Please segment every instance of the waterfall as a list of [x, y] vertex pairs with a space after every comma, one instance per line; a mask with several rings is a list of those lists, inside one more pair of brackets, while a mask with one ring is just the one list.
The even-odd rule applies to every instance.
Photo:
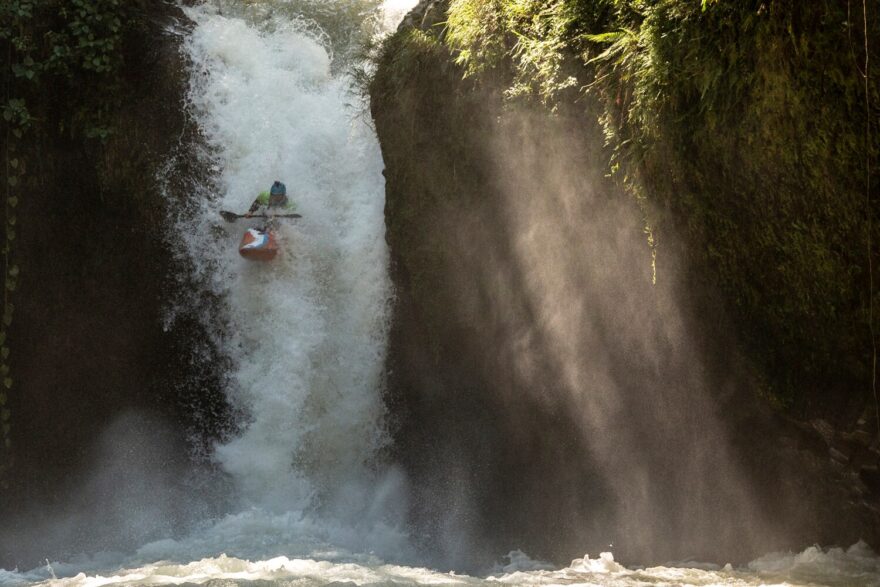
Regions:
[[[216, 2], [185, 9], [195, 25], [184, 44], [191, 71], [188, 108], [203, 136], [202, 168], [210, 170], [209, 181], [193, 190], [187, 212], [180, 215], [173, 232], [202, 289], [192, 298], [221, 300], [202, 315], [222, 328], [222, 346], [231, 366], [226, 397], [238, 415], [237, 432], [213, 448], [213, 458], [233, 487], [233, 511], [223, 523], [222, 541], [227, 541], [236, 515], [246, 520], [235, 538], [245, 552], [257, 552], [266, 530], [282, 545], [324, 543], [356, 550], [381, 551], [385, 540], [399, 553], [402, 539], [396, 528], [406, 510], [401, 476], [379, 458], [389, 441], [382, 393], [390, 294], [388, 253], [384, 237], [384, 182], [380, 150], [366, 110], [343, 67], [333, 61], [334, 39], [349, 39], [362, 32], [327, 17], [344, 10], [333, 3], [287, 2], [253, 4]], [[277, 229], [281, 252], [272, 263], [258, 263], [240, 258], [237, 245], [243, 231], [260, 223], [255, 219], [224, 224], [219, 211], [245, 212], [256, 195], [276, 180], [283, 181], [301, 219], [283, 222]], [[376, 16], [376, 2], [339, 2]], [[337, 29], [322, 28], [321, 17]]]

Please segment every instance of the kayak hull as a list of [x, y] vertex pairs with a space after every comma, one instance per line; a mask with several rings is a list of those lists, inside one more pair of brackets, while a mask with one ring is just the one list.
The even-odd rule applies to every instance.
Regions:
[[248, 229], [243, 236], [239, 248], [239, 252], [242, 257], [249, 260], [266, 262], [264, 261], [270, 261], [276, 257], [278, 253], [278, 246], [276, 236], [272, 230], [263, 231], [256, 229]]

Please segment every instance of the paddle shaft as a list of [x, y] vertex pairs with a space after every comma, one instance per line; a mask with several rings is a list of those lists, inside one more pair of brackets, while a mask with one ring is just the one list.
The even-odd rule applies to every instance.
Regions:
[[221, 211], [220, 214], [227, 222], [233, 222], [242, 218], [302, 218], [301, 214], [283, 214], [273, 215], [261, 214], [249, 215], [251, 216], [225, 211]]

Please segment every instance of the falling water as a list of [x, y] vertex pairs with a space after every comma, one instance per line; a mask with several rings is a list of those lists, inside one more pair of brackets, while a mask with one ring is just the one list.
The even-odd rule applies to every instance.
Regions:
[[[356, 107], [349, 77], [335, 74], [328, 39], [350, 35], [324, 29], [293, 11], [297, 3], [242, 5], [226, 2], [186, 10], [196, 26], [184, 45], [192, 67], [189, 103], [205, 139], [205, 166], [214, 170], [211, 187], [200, 192], [196, 211], [181, 216], [181, 244], [205, 287], [221, 301], [225, 332], [224, 349], [233, 366], [229, 380], [228, 399], [242, 416], [239, 433], [215, 447], [213, 458], [232, 483], [238, 503], [252, 525], [255, 517], [271, 525], [297, 518], [294, 532], [281, 542], [287, 545], [304, 540], [365, 551], [402, 550], [402, 536], [394, 529], [401, 519], [402, 487], [398, 473], [376, 459], [387, 443], [382, 381], [390, 290], [384, 237], [382, 161], [374, 134]], [[245, 211], [256, 194], [276, 179], [284, 182], [302, 220], [284, 222], [277, 230], [282, 253], [271, 265], [242, 260], [236, 249], [242, 231], [258, 220], [221, 225], [219, 210]]]

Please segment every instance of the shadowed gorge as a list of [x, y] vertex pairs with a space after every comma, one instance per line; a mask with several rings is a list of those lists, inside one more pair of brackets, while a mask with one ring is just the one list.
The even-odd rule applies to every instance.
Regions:
[[0, 5], [0, 104], [3, 296], [0, 317], [0, 586], [165, 585], [584, 585], [877, 586], [880, 565], [880, 420], [872, 379], [876, 303], [878, 103], [877, 3], [707, 0], [187, 0], [175, 3], [111, 0], [11, 0]]
[[[87, 50], [110, 54], [105, 65], [88, 64], [77, 70], [83, 56], [72, 50], [69, 65], [45, 55], [77, 42], [48, 33], [68, 30], [76, 16], [50, 3], [6, 5], [3, 9], [3, 30], [14, 16], [19, 34], [35, 42], [24, 46], [4, 74], [6, 94], [26, 103], [31, 121], [23, 122], [4, 117], [4, 185], [15, 185], [6, 191], [4, 270], [20, 272], [14, 292], [8, 286], [4, 302], [16, 306], [2, 352], [12, 366], [6, 391], [8, 445], [0, 450], [0, 518], [0, 566], [33, 565], [52, 551], [59, 557], [79, 553], [81, 548], [136, 547], [140, 541], [165, 533], [179, 524], [180, 490], [165, 483], [191, 467], [188, 436], [209, 436], [213, 427], [199, 421], [205, 411], [216, 414], [218, 374], [193, 365], [194, 341], [204, 337], [202, 326], [183, 316], [173, 328], [164, 327], [166, 296], [176, 270], [165, 237], [165, 206], [155, 174], [189, 131], [182, 111], [185, 76], [173, 27], [182, 14], [172, 5], [93, 6], [91, 17], [121, 16], [117, 35], [95, 27], [101, 45]], [[143, 491], [140, 482], [155, 473], [154, 493], [141, 512], [155, 514], [130, 536], [118, 533], [113, 522]], [[38, 75], [19, 75], [25, 59]], [[4, 46], [22, 39], [3, 37]]]

